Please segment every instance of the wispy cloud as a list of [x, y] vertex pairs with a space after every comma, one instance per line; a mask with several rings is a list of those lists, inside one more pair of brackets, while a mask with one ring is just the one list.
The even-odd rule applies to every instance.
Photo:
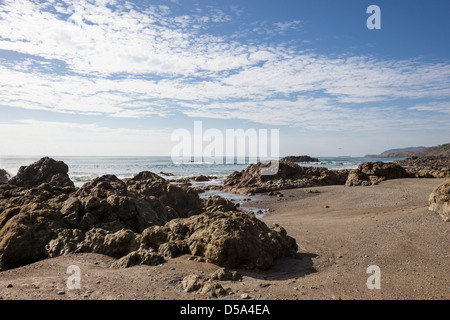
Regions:
[[[420, 119], [416, 112], [423, 110], [439, 113], [448, 113], [448, 104], [439, 102], [450, 98], [450, 64], [446, 62], [426, 63], [417, 59], [391, 60], [362, 55], [330, 56], [300, 51], [287, 43], [258, 40], [246, 41], [209, 32], [213, 26], [231, 21], [243, 12], [236, 6], [227, 11], [207, 8], [178, 15], [173, 13], [170, 7], [154, 5], [142, 8], [130, 2], [106, 1], [56, 1], [44, 2], [4, 0], [0, 6], [0, 49], [18, 54], [13, 58], [0, 60], [0, 105], [57, 112], [83, 114], [98, 114], [122, 118], [164, 116], [179, 112], [189, 116], [225, 119], [242, 119], [260, 123], [296, 126], [318, 130], [334, 128], [354, 128], [368, 123], [389, 126], [394, 122], [412, 127]], [[272, 23], [257, 22], [255, 32], [272, 32], [278, 34], [303, 27], [300, 20]], [[429, 103], [415, 104], [418, 99], [427, 99]], [[404, 100], [408, 100], [411, 108], [404, 108]], [[385, 107], [375, 107], [378, 102]]]

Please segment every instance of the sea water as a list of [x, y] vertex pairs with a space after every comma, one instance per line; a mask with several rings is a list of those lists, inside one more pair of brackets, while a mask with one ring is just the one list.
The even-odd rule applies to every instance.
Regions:
[[[225, 177], [234, 172], [244, 170], [250, 163], [244, 159], [237, 159], [232, 163], [208, 161], [193, 161], [186, 159], [174, 159], [168, 156], [154, 157], [123, 157], [77, 156], [51, 156], [56, 160], [65, 162], [69, 168], [69, 176], [77, 188], [98, 177], [108, 174], [114, 175], [121, 179], [130, 178], [143, 171], [150, 171], [172, 181], [182, 178], [202, 175], [216, 177], [208, 181], [202, 182], [192, 182], [192, 186], [219, 185]], [[378, 161], [389, 162], [397, 159], [389, 158], [337, 157], [318, 157], [319, 162], [297, 163], [302, 166], [324, 167], [333, 170], [357, 168], [360, 163], [370, 161]], [[268, 209], [249, 206], [249, 199], [254, 200], [270, 196], [264, 195], [247, 196], [228, 193], [216, 190], [208, 190], [198, 195], [203, 198], [215, 195], [219, 195], [237, 204], [245, 206], [245, 210], [253, 212], [256, 217], [261, 218], [267, 214]], [[16, 174], [21, 166], [27, 166], [39, 160], [43, 156], [0, 156], [0, 169], [5, 169], [12, 177]]]
[[[227, 176], [235, 171], [240, 171], [245, 169], [250, 163], [243, 159], [234, 161], [233, 163], [216, 163], [212, 161], [195, 162], [185, 159], [176, 159], [174, 162], [171, 157], [167, 156], [136, 157], [130, 156], [113, 157], [87, 156], [52, 156], [53, 159], [65, 162], [69, 168], [69, 175], [75, 186], [80, 187], [85, 183], [103, 175], [110, 174], [114, 175], [121, 179], [126, 178], [130, 178], [143, 171], [150, 171], [157, 174], [162, 172], [171, 174], [167, 176], [161, 175], [168, 180], [174, 180], [182, 178], [202, 175], [209, 176], [215, 176], [216, 178], [207, 183], [212, 184], [219, 183]], [[302, 166], [324, 167], [332, 170], [344, 169], [355, 169], [360, 163], [370, 161], [378, 161], [389, 162], [395, 160], [399, 160], [404, 158], [376, 158], [354, 157], [318, 157], [319, 162], [305, 163], [297, 163]], [[43, 156], [0, 156], [0, 169], [4, 169], [14, 176], [21, 166], [27, 166], [39, 160]]]

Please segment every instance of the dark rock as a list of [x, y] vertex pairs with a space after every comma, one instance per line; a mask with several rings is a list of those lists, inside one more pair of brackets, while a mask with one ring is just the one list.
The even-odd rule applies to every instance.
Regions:
[[303, 167], [289, 161], [280, 160], [278, 164], [278, 171], [271, 175], [263, 175], [261, 171], [269, 165], [259, 162], [254, 164], [250, 164], [247, 168], [242, 171], [230, 174], [223, 182], [222, 190], [235, 193], [247, 194], [268, 192], [273, 191], [286, 189], [307, 187], [311, 186], [334, 185], [341, 185], [345, 184], [349, 170], [329, 170], [323, 167]]
[[281, 159], [282, 160], [284, 160], [294, 162], [319, 162], [319, 160], [318, 158], [314, 158], [306, 155], [301, 155], [303, 156], [287, 156]]
[[11, 177], [11, 176], [6, 170], [2, 169], [0, 169], [0, 184], [4, 184], [8, 183], [8, 182]]
[[69, 168], [64, 162], [45, 157], [29, 166], [23, 166], [19, 168], [18, 174], [9, 180], [9, 184], [29, 188], [37, 187], [43, 183], [48, 183], [55, 187], [74, 187], [73, 183], [70, 179], [68, 175]]

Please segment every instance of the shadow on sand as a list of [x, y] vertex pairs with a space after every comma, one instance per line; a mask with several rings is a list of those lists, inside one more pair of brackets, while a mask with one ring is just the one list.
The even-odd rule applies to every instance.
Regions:
[[278, 259], [274, 262], [273, 266], [267, 270], [261, 271], [237, 270], [243, 275], [248, 276], [256, 279], [265, 280], [279, 281], [298, 278], [303, 277], [309, 274], [317, 272], [317, 271], [313, 266], [313, 259], [318, 258], [318, 254], [308, 253], [296, 253], [294, 257], [282, 257]]

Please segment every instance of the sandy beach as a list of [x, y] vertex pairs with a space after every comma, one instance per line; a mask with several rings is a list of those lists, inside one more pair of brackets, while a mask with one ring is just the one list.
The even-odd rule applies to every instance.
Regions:
[[[247, 206], [271, 209], [262, 220], [269, 225], [278, 224], [285, 228], [288, 234], [296, 239], [299, 249], [296, 258], [286, 257], [278, 259], [270, 269], [261, 272], [235, 269], [243, 278], [238, 281], [219, 281], [223, 288], [229, 289], [229, 294], [218, 298], [230, 300], [246, 298], [259, 300], [348, 299], [421, 299], [445, 300], [450, 298], [448, 271], [450, 266], [449, 225], [436, 214], [428, 210], [428, 195], [444, 179], [397, 179], [366, 187], [328, 186], [282, 190], [283, 197], [272, 197], [266, 200], [247, 202]], [[140, 299], [147, 300], [172, 300], [217, 299], [198, 291], [186, 292], [181, 285], [182, 278], [194, 274], [206, 278], [220, 267], [210, 263], [191, 260], [187, 255], [169, 259], [165, 263], [155, 266], [136, 266], [124, 269], [114, 269], [109, 267], [116, 259], [104, 255], [82, 253], [51, 258], [21, 267], [0, 272], [0, 296], [2, 300], [19, 299], [38, 299], [55, 300], [59, 299], [82, 300]], [[69, 276], [66, 272], [70, 265], [77, 265], [81, 271], [80, 289], [69, 289], [66, 284]], [[367, 268], [372, 265], [378, 266], [381, 272], [380, 289], [368, 289], [366, 283], [371, 274], [367, 273]]]

